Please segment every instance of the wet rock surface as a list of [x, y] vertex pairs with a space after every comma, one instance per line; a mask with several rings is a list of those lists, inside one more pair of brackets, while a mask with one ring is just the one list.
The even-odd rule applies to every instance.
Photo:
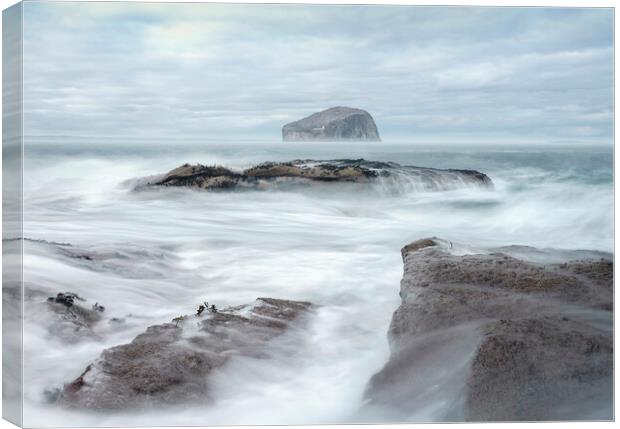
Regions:
[[611, 333], [594, 329], [578, 320], [558, 315], [510, 320], [501, 320], [489, 325], [472, 363], [471, 374], [467, 383], [466, 408], [470, 420], [556, 420], [611, 419], [613, 344]]
[[54, 297], [48, 297], [46, 303], [46, 311], [53, 316], [47, 321], [48, 333], [70, 343], [85, 340], [97, 340], [99, 336], [94, 329], [95, 325], [102, 320], [101, 310], [97, 309], [98, 303], [93, 304], [92, 308], [86, 307], [86, 300], [71, 292], [59, 293]]
[[24, 317], [29, 324], [40, 326], [46, 330], [48, 335], [63, 342], [70, 343], [98, 340], [100, 336], [96, 329], [97, 325], [102, 321], [102, 311], [89, 307], [90, 302], [71, 292], [62, 292], [51, 296], [48, 289], [27, 283], [23, 288], [18, 284], [4, 284], [3, 291], [4, 314], [6, 318], [15, 319], [21, 316], [20, 308], [23, 301], [24, 311]]
[[404, 272], [400, 292], [402, 303], [393, 316], [389, 332], [391, 356], [385, 367], [372, 377], [366, 393], [371, 402], [396, 408], [405, 413], [414, 409], [421, 398], [436, 395], [442, 402], [447, 420], [489, 421], [589, 419], [612, 419], [613, 305], [613, 263], [608, 259], [584, 260], [542, 265], [514, 258], [502, 253], [459, 255], [453, 253], [449, 244], [438, 239], [424, 239], [403, 247]]
[[379, 132], [372, 116], [365, 110], [354, 108], [339, 106], [318, 112], [297, 121], [286, 124], [282, 130], [282, 136], [284, 141], [337, 141], [341, 140], [354, 141], [380, 141]]
[[150, 327], [130, 343], [104, 350], [98, 359], [86, 367], [77, 378], [63, 387], [56, 400], [60, 405], [71, 408], [98, 410], [115, 410], [150, 406], [154, 404], [203, 403], [210, 401], [209, 374], [215, 369], [222, 366], [232, 357], [237, 355], [261, 358], [267, 356], [267, 345], [270, 340], [282, 334], [311, 309], [311, 303], [267, 298], [258, 298], [255, 303], [204, 314], [179, 317], [172, 322]]
[[247, 189], [267, 189], [289, 185], [306, 185], [314, 183], [367, 183], [383, 181], [399, 181], [421, 190], [441, 190], [469, 186], [489, 188], [493, 186], [491, 179], [484, 174], [473, 170], [445, 170], [420, 167], [404, 166], [391, 162], [378, 162], [361, 159], [343, 159], [339, 160], [296, 160], [288, 162], [266, 162], [239, 172], [220, 166], [191, 165], [185, 164], [163, 175], [139, 181], [137, 189], [155, 186], [173, 186], [212, 190]]
[[193, 165], [185, 164], [170, 171], [159, 181], [153, 184], [164, 186], [187, 186], [208, 189], [230, 188], [236, 186], [243, 178], [242, 174], [236, 173], [226, 168], [219, 166], [206, 166], [199, 164]]

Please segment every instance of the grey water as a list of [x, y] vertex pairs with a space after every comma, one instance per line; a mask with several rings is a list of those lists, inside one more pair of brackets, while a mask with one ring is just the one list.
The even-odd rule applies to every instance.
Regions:
[[[25, 426], [192, 425], [353, 423], [365, 421], [363, 390], [369, 379], [387, 361], [389, 351], [386, 334], [392, 313], [397, 308], [402, 265], [399, 248], [414, 240], [430, 236], [443, 238], [473, 252], [501, 246], [532, 246], [553, 251], [613, 252], [613, 146], [451, 145], [415, 145], [403, 143], [316, 143], [113, 140], [74, 138], [28, 138], [25, 147], [24, 178], [24, 237], [63, 243], [107, 256], [105, 262], [88, 265], [66, 258], [44, 243], [25, 242], [24, 282], [54, 291], [72, 291], [106, 306], [106, 317], [127, 318], [124, 329], [104, 328], [101, 340], [68, 345], [50, 337], [34, 316], [27, 316], [24, 329], [25, 365]], [[166, 409], [98, 415], [61, 410], [45, 402], [44, 390], [72, 380], [105, 348], [125, 343], [148, 327], [194, 311], [197, 303], [207, 300], [222, 307], [250, 302], [260, 296], [305, 300], [319, 305], [301, 340], [293, 335], [279, 339], [272, 348], [285, 351], [265, 360], [238, 358], [212, 376], [215, 401], [208, 409], [183, 406], [170, 413]], [[414, 180], [359, 186], [314, 186], [302, 189], [236, 192], [210, 192], [168, 188], [133, 192], [130, 185], [137, 178], [166, 172], [184, 163], [216, 164], [239, 169], [267, 161], [346, 159], [394, 162], [421, 167], [479, 170], [493, 179], [492, 190], [468, 186], [437, 190], [418, 187]], [[428, 403], [408, 416], [408, 421], [442, 421], [442, 406]], [[454, 362], [437, 362], [447, 368], [459, 366]], [[390, 413], [381, 415], [382, 421], [390, 421]]]

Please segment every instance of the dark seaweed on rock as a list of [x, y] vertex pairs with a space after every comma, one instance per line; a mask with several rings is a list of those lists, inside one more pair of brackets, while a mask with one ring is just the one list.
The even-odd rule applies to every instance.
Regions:
[[[613, 339], [612, 335], [613, 281], [613, 263], [606, 259], [574, 261], [540, 266], [499, 253], [457, 256], [438, 239], [424, 239], [403, 247], [404, 273], [401, 283], [401, 304], [394, 314], [389, 331], [391, 357], [383, 369], [372, 377], [365, 394], [375, 404], [394, 407], [405, 413], [414, 409], [417, 403], [435, 394], [449, 404], [444, 411], [450, 420], [484, 421], [612, 419]], [[442, 383], [450, 389], [444, 390], [431, 388]]]
[[188, 186], [209, 189], [213, 189], [233, 187], [239, 182], [241, 175], [225, 168], [220, 166], [204, 166], [200, 164], [195, 165], [185, 164], [169, 172], [156, 184], [163, 186]]

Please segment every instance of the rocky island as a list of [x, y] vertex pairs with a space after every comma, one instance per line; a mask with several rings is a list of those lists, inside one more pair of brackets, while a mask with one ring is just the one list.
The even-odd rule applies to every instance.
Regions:
[[452, 249], [452, 243], [434, 238], [416, 241], [402, 248], [404, 271], [400, 291], [402, 303], [393, 316], [389, 332], [391, 356], [384, 368], [371, 379], [366, 394], [371, 403], [400, 409], [404, 416], [411, 415], [419, 402], [440, 404], [448, 420], [488, 421], [543, 420], [604, 420], [613, 418], [613, 262], [605, 258], [546, 264], [527, 262], [504, 253], [510, 249], [484, 254], [467, 254]]
[[339, 106], [318, 112], [297, 121], [289, 123], [283, 126], [282, 131], [282, 137], [284, 141], [340, 141], [344, 140], [357, 141], [380, 141], [378, 130], [374, 120], [370, 114], [365, 110], [354, 108]]

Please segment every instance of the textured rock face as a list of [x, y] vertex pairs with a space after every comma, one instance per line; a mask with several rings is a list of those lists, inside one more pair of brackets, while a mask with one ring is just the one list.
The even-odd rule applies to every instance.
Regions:
[[500, 320], [490, 325], [475, 355], [467, 385], [467, 413], [469, 420], [569, 420], [611, 418], [613, 349], [611, 333], [596, 330], [578, 320], [556, 315], [550, 316], [540, 316], [521, 319]]
[[591, 419], [612, 419], [613, 305], [613, 264], [608, 260], [577, 261], [543, 266], [516, 259], [501, 253], [459, 256], [450, 253], [450, 246], [438, 239], [425, 239], [403, 247], [404, 272], [400, 292], [402, 303], [393, 316], [389, 333], [391, 356], [385, 367], [371, 379], [366, 394], [374, 403], [394, 407], [403, 411], [415, 409], [417, 403], [435, 395], [443, 403], [445, 419], [479, 421]]
[[195, 165], [185, 164], [172, 170], [165, 175], [161, 181], [155, 184], [166, 186], [194, 186], [206, 189], [228, 188], [236, 186], [242, 177], [242, 175], [220, 166], [205, 166], [198, 164]]
[[237, 307], [214, 313], [204, 313], [200, 316], [186, 316], [172, 323], [152, 326], [130, 343], [105, 350], [96, 361], [86, 367], [80, 376], [63, 387], [57, 400], [60, 405], [72, 408], [99, 410], [110, 410], [151, 406], [155, 404], [169, 404], [207, 402], [210, 398], [208, 374], [214, 369], [222, 366], [234, 355], [262, 357], [266, 352], [268, 341], [281, 334], [296, 320], [310, 309], [310, 303], [266, 298], [259, 298], [254, 304]]
[[377, 173], [358, 164], [349, 164], [326, 161], [320, 162], [298, 160], [284, 163], [264, 163], [246, 170], [240, 173], [218, 166], [211, 167], [198, 164], [194, 165], [187, 164], [177, 168], [168, 173], [161, 179], [151, 184], [158, 186], [180, 186], [204, 189], [248, 188], [260, 188], [270, 182], [294, 182], [301, 183], [314, 181], [319, 182], [366, 182], [371, 178], [377, 176]]
[[377, 127], [373, 119], [369, 113], [360, 109], [338, 106], [316, 113], [297, 121], [284, 125], [282, 132], [283, 140], [288, 141], [332, 141], [347, 140], [380, 141], [380, 139]]
[[374, 182], [393, 183], [396, 187], [409, 186], [422, 191], [444, 190], [462, 187], [480, 187], [489, 188], [493, 186], [491, 179], [483, 173], [471, 170], [444, 170], [400, 165], [392, 162], [374, 162], [361, 159], [353, 160], [344, 159], [319, 161], [313, 160], [298, 160], [277, 163], [267, 162], [239, 172], [219, 166], [210, 166], [185, 164], [161, 176], [141, 182], [137, 189], [153, 186], [176, 186], [210, 190], [251, 189], [266, 189], [294, 184], [300, 185], [316, 183], [338, 182], [343, 183], [369, 183]]

